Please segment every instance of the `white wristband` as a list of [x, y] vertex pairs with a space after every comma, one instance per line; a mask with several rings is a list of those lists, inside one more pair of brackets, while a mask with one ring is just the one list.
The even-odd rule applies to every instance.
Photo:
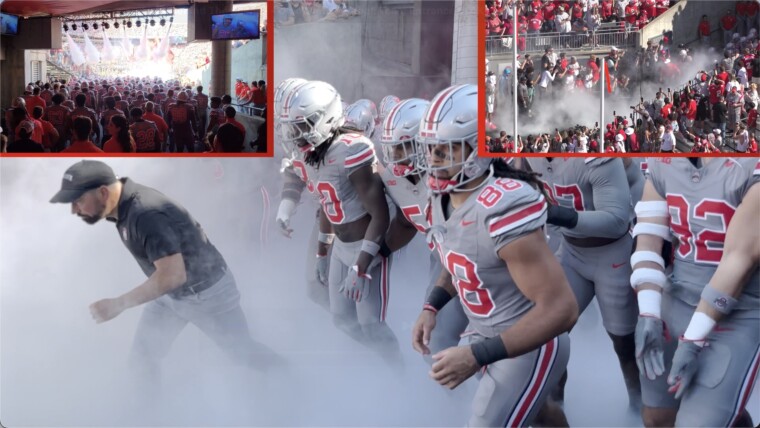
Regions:
[[664, 289], [667, 283], [667, 278], [663, 271], [650, 268], [639, 268], [634, 270], [631, 275], [630, 282], [631, 286], [635, 289], [640, 285], [646, 283], [653, 284]]
[[634, 238], [641, 234], [656, 236], [668, 241], [671, 239], [670, 228], [666, 226], [652, 223], [644, 222], [638, 222], [633, 229], [633, 236]]
[[703, 312], [695, 311], [695, 312], [683, 336], [685, 340], [694, 341], [704, 341], [716, 324], [716, 321]]
[[278, 208], [278, 212], [276, 218], [278, 220], [282, 220], [286, 222], [289, 221], [290, 217], [295, 213], [296, 205], [295, 201], [285, 198], [287, 199], [282, 199], [280, 203]]
[[319, 232], [318, 237], [318, 241], [325, 244], [330, 245], [333, 243], [336, 234]]
[[635, 269], [637, 264], [644, 262], [652, 262], [658, 264], [664, 271], [665, 267], [665, 263], [663, 258], [658, 254], [652, 251], [643, 251], [636, 251], [632, 254], [630, 259], [631, 267]]
[[376, 256], [380, 249], [380, 245], [372, 241], [366, 239], [362, 241], [361, 250], [359, 250], [369, 254], [373, 257]]
[[636, 204], [635, 208], [635, 212], [637, 217], [661, 217], [666, 218], [669, 216], [668, 212], [667, 201], [641, 201]]
[[639, 315], [650, 315], [661, 319], [661, 304], [662, 294], [654, 290], [645, 289], [638, 292], [637, 296], [639, 311]]

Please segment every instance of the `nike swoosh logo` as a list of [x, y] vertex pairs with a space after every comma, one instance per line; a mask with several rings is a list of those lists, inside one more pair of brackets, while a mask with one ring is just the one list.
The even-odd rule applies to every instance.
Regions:
[[329, 161], [328, 159], [328, 164], [331, 164], [335, 162], [335, 159], [330, 159]]
[[615, 264], [613, 264], [612, 267], [614, 269], [616, 269], [625, 265], [627, 263], [623, 262], [625, 263]]
[[462, 220], [461, 225], [464, 226], [468, 226], [476, 222], [474, 221], [470, 221]]

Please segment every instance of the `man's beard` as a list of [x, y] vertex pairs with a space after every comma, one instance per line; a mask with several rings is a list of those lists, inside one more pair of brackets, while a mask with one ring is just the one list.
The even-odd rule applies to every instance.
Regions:
[[106, 208], [104, 203], [99, 203], [98, 201], [97, 210], [98, 214], [92, 215], [85, 215], [79, 214], [80, 218], [87, 223], [91, 225], [95, 224], [99, 221], [104, 217]]

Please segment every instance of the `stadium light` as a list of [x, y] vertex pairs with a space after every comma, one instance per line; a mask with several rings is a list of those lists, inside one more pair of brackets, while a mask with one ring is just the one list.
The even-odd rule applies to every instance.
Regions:
[[92, 26], [94, 30], [98, 30], [99, 26], [100, 25], [96, 22], [94, 22]]
[[128, 20], [126, 23], [127, 28], [132, 28], [132, 24], [131, 20]]
[[136, 21], [136, 25], [138, 28], [141, 27], [142, 24], [140, 20], [139, 19]]
[[63, 26], [64, 32], [68, 32], [69, 28], [67, 24], [64, 23]]
[[117, 21], [115, 21], [114, 24], [113, 23], [115, 29], [118, 29], [120, 25], [121, 24]]
[[76, 31], [77, 29], [77, 25], [75, 22], [71, 27], [72, 31]]
[[160, 25], [163, 27], [164, 25], [165, 27], [166, 21], [163, 17], [160, 21]]
[[154, 27], [156, 23], [154, 19], [151, 19], [150, 22], [149, 21], [151, 27]]

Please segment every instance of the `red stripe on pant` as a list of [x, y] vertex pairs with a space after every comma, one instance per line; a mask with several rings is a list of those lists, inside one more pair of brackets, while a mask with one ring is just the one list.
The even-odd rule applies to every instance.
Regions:
[[552, 367], [555, 357], [558, 339], [556, 337], [545, 344], [544, 354], [538, 364], [538, 374], [530, 388], [526, 399], [518, 410], [513, 422], [509, 427], [519, 427], [523, 426], [530, 411], [535, 405], [540, 394], [545, 384]]
[[386, 318], [388, 301], [389, 300], [388, 291], [388, 259], [382, 256], [380, 279], [380, 289], [381, 301], [380, 318], [380, 322], [384, 322]]

